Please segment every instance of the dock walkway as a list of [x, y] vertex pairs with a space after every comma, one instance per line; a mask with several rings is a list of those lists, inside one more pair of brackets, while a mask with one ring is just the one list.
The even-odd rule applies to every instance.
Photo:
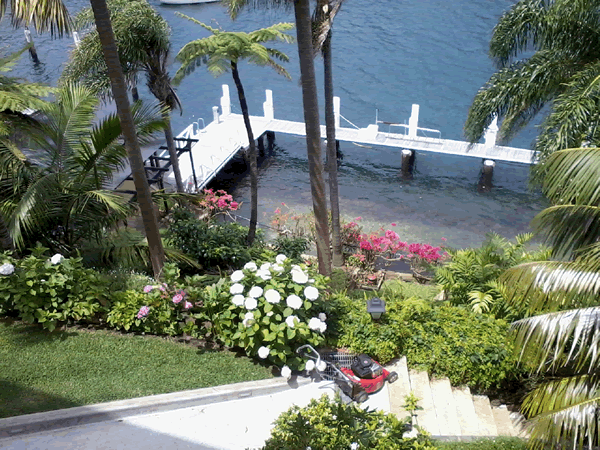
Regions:
[[[365, 128], [340, 127], [340, 99], [335, 97], [336, 140], [377, 147], [378, 146], [394, 147], [403, 150], [421, 151], [477, 158], [489, 161], [501, 161], [528, 164], [535, 163], [534, 151], [529, 150], [495, 145], [497, 129], [495, 121], [486, 134], [486, 144], [471, 144], [467, 142], [438, 138], [418, 136], [418, 130], [428, 130], [417, 127], [419, 106], [414, 104], [409, 125], [391, 124], [407, 128], [408, 134], [379, 131], [379, 124], [369, 125]], [[177, 136], [183, 142], [190, 139], [198, 141], [191, 145], [191, 157], [180, 159], [180, 170], [187, 190], [191, 192], [203, 189], [230, 160], [240, 151], [248, 147], [249, 143], [242, 116], [231, 112], [231, 108], [228, 85], [223, 85], [223, 95], [221, 99], [221, 114], [217, 106], [213, 107], [213, 122], [201, 127], [199, 122], [192, 123]], [[305, 123], [274, 118], [272, 92], [267, 89], [263, 116], [250, 116], [254, 139], [262, 139], [266, 132], [305, 136]], [[129, 173], [126, 169], [115, 178], [112, 188], [122, 189], [123, 174]], [[169, 154], [165, 151], [152, 153], [158, 159], [164, 159]], [[321, 125], [321, 137], [326, 139], [326, 127]], [[174, 177], [171, 170], [168, 174], [168, 182], [173, 183]], [[150, 153], [143, 156], [149, 160]], [[400, 167], [400, 153], [398, 163]]]

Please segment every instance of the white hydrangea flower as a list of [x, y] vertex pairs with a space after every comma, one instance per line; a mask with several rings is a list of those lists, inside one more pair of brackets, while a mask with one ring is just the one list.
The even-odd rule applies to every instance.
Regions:
[[358, 450], [359, 446], [359, 444], [355, 442], [352, 442], [350, 446], [350, 450]]
[[251, 288], [248, 295], [253, 298], [259, 298], [263, 293], [263, 289], [259, 286], [255, 286]]
[[236, 306], [242, 306], [244, 303], [245, 298], [244, 296], [240, 294], [236, 294], [232, 299], [232, 303]]
[[255, 321], [254, 318], [254, 314], [251, 312], [247, 312], [244, 317], [243, 321], [242, 322], [245, 327], [249, 327], [253, 325]]
[[248, 270], [252, 272], [254, 272], [257, 270], [257, 266], [255, 262], [251, 261], [252, 262], [249, 262], [244, 265], [243, 269]]
[[291, 295], [286, 298], [286, 305], [293, 309], [299, 309], [303, 304], [303, 302], [301, 298], [294, 294]]
[[50, 258], [51, 264], [56, 265], [60, 263], [64, 258], [61, 254], [58, 253], [54, 255]]
[[321, 328], [321, 324], [322, 322], [319, 318], [315, 317], [314, 317], [310, 319], [308, 325], [311, 330], [317, 331]]
[[308, 275], [302, 271], [298, 271], [293, 271], [292, 274], [292, 280], [296, 283], [301, 284], [305, 284], [308, 280]]
[[265, 263], [264, 263], [260, 266], [260, 270], [264, 271], [268, 271], [271, 267], [272, 266], [271, 263], [267, 262]]
[[290, 368], [286, 365], [284, 365], [281, 370], [281, 374], [283, 378], [284, 377], [288, 379], [291, 378], [292, 373]]
[[284, 271], [284, 267], [278, 264], [274, 264], [273, 266], [272, 264], [272, 269], [275, 271], [280, 273]]
[[256, 271], [256, 275], [265, 281], [266, 281], [272, 278], [270, 273], [269, 270], [261, 270], [263, 269]]
[[287, 258], [287, 256], [283, 254], [279, 254], [276, 256], [276, 260], [277, 264], [282, 264]]
[[327, 319], [327, 317], [325, 313], [319, 313], [319, 315], [318, 316], [321, 321], [325, 322]]
[[261, 346], [258, 351], [258, 355], [261, 359], [265, 359], [269, 356], [270, 352], [270, 350], [268, 347], [262, 346]]
[[281, 296], [279, 292], [273, 289], [268, 289], [264, 294], [266, 301], [273, 304], [277, 304], [281, 300]]
[[315, 279], [311, 278], [307, 281], [312, 284], [313, 283], [315, 282]]
[[295, 264], [291, 266], [290, 273], [292, 273], [296, 271], [302, 271], [301, 267], [298, 265]]
[[257, 306], [257, 301], [256, 299], [251, 297], [247, 297], [244, 302], [244, 305], [246, 309], [250, 310], [254, 310]]
[[13, 274], [15, 269], [14, 265], [13, 265], [9, 263], [5, 263], [0, 266], [0, 275], [3, 275], [7, 276]]
[[314, 300], [318, 299], [319, 295], [319, 293], [318, 289], [313, 286], [309, 286], [304, 289], [304, 294], [306, 298], [310, 300]]
[[244, 287], [243, 285], [239, 283], [234, 283], [230, 288], [230, 293], [233, 295], [238, 294], [242, 294], [244, 289]]
[[291, 328], [294, 328], [297, 321], [298, 323], [299, 321], [298, 317], [294, 315], [291, 315], [287, 317], [285, 321], [287, 325]]
[[319, 330], [322, 334], [323, 333], [326, 331], [327, 327], [326, 323], [325, 322], [321, 322], [320, 325]]
[[311, 371], [315, 368], [315, 362], [311, 359], [310, 359], [306, 362], [305, 366], [305, 370], [310, 372]]
[[266, 313], [266, 316], [269, 317], [273, 316], [274, 312], [273, 314], [273, 311], [268, 311], [270, 312]]
[[322, 372], [326, 370], [327, 366], [326, 362], [322, 360], [316, 364], [317, 371]]
[[244, 277], [244, 272], [243, 274], [242, 270], [237, 270], [233, 272], [230, 278], [234, 283], [241, 281]]

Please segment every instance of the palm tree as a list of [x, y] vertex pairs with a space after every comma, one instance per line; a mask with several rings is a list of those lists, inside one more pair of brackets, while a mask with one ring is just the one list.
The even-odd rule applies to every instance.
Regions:
[[8, 6], [10, 6], [12, 24], [16, 27], [27, 26], [32, 25], [39, 32], [50, 31], [52, 35], [57, 34], [60, 38], [63, 34], [71, 32], [71, 20], [67, 9], [62, 0], [0, 0], [0, 20], [5, 16]]
[[[148, 88], [161, 104], [167, 107], [164, 112], [166, 142], [172, 165], [178, 193], [184, 190], [170, 118], [170, 111], [177, 108], [181, 109], [181, 104], [172, 86], [167, 67], [170, 53], [170, 28], [166, 20], [151, 7], [146, 0], [109, 0], [108, 5], [111, 12], [111, 19], [121, 63], [127, 79], [134, 80], [138, 72], [143, 71], [146, 75]], [[70, 60], [62, 74], [62, 79], [71, 82], [80, 80], [92, 87], [102, 96], [110, 96], [111, 90], [107, 67], [103, 57], [102, 47], [96, 30], [93, 30], [82, 39], [80, 45], [71, 52]], [[88, 8], [79, 13], [75, 19], [75, 24], [79, 27], [86, 27], [94, 22], [92, 10]]]
[[247, 60], [255, 65], [272, 67], [278, 73], [286, 77], [291, 78], [286, 69], [275, 61], [275, 59], [286, 62], [290, 59], [282, 51], [265, 47], [262, 43], [274, 41], [292, 42], [294, 38], [283, 32], [293, 28], [293, 24], [287, 23], [280, 23], [267, 28], [256, 30], [249, 33], [239, 32], [227, 32], [216, 29], [183, 14], [179, 15], [201, 26], [211, 32], [213, 36], [188, 42], [177, 54], [176, 59], [182, 63], [173, 80], [178, 82], [196, 66], [205, 61], [207, 69], [215, 76], [219, 76], [225, 73], [230, 69], [236, 86], [249, 143], [249, 158], [251, 186], [251, 214], [249, 231], [247, 240], [249, 244], [253, 243], [256, 233], [258, 209], [258, 176], [256, 146], [251, 126], [248, 108], [242, 83], [239, 74], [238, 63], [242, 60]]
[[[124, 198], [105, 188], [114, 171], [123, 167], [126, 153], [119, 141], [121, 134], [120, 121], [116, 115], [109, 115], [94, 125], [96, 111], [99, 101], [94, 92], [81, 85], [67, 84], [56, 92], [56, 101], [42, 105], [44, 120], [26, 129], [33, 144], [29, 150], [23, 151], [11, 140], [5, 139], [0, 141], [0, 216], [7, 225], [10, 237], [16, 248], [23, 248], [40, 239], [56, 251], [71, 253], [81, 242], [101, 235], [104, 231], [135, 213], [135, 207]], [[155, 132], [162, 129], [163, 124], [157, 108], [139, 107], [134, 110], [134, 122], [138, 130], [138, 137], [143, 142], [147, 142]]]
[[324, 65], [325, 116], [327, 140], [327, 155], [329, 179], [331, 213], [332, 221], [332, 262], [334, 267], [343, 266], [343, 252], [341, 238], [338, 180], [337, 175], [337, 145], [335, 135], [334, 99], [333, 90], [333, 73], [331, 44], [333, 20], [344, 0], [334, 0], [331, 4], [329, 0], [319, 0], [313, 15], [313, 48], [316, 54], [320, 51], [323, 57]]
[[[560, 149], [582, 146], [586, 143], [596, 145], [600, 140], [598, 125], [600, 121], [597, 105], [600, 98], [600, 37], [598, 23], [600, 16], [600, 2], [593, 0], [572, 1], [568, 0], [520, 0], [503, 15], [494, 29], [490, 45], [490, 56], [495, 59], [499, 69], [478, 92], [469, 111], [464, 132], [470, 141], [475, 142], [481, 138], [486, 128], [496, 116], [503, 118], [500, 133], [501, 139], [508, 140], [542, 110], [545, 105], [550, 104], [550, 112], [543, 122], [535, 147], [542, 163], [553, 152]], [[519, 60], [515, 59], [533, 48], [535, 52], [532, 56]]]
[[[320, 273], [326, 275], [331, 274], [331, 258], [328, 219], [320, 136], [320, 127], [316, 81], [314, 70], [314, 55], [312, 43], [312, 25], [309, 0], [293, 0], [294, 7], [297, 35], [297, 41], [300, 65], [304, 115], [312, 200], [315, 220], [317, 255]], [[292, 0], [221, 0], [227, 5], [231, 17], [235, 18], [241, 9], [246, 6], [261, 7], [276, 6], [287, 7], [291, 6]]]
[[144, 164], [128, 99], [126, 85], [115, 41], [108, 9], [105, 0], [90, 0], [94, 14], [98, 34], [100, 38], [112, 88], [112, 93], [115, 100], [127, 151], [129, 161], [137, 194], [137, 199], [139, 203], [149, 247], [153, 271], [156, 278], [160, 277], [164, 263], [165, 257], [161, 238], [159, 233], [158, 222], [145, 170]]
[[554, 247], [556, 260], [523, 264], [508, 270], [501, 278], [505, 296], [511, 306], [521, 309], [527, 315], [546, 313], [519, 320], [513, 324], [514, 338], [521, 361], [531, 372], [545, 376], [545, 381], [537, 386], [526, 398], [522, 410], [532, 423], [530, 444], [534, 448], [545, 448], [546, 443], [562, 448], [569, 444], [574, 448], [591, 448], [600, 444], [600, 432], [598, 420], [600, 412], [600, 368], [598, 357], [600, 350], [600, 309], [598, 295], [600, 288], [600, 181], [600, 148], [573, 148], [556, 151], [547, 157], [543, 191], [554, 205], [541, 212], [533, 221], [535, 228]]

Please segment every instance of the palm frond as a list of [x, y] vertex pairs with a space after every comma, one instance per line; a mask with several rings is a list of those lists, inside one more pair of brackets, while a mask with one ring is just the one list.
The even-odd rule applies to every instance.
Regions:
[[530, 435], [529, 446], [534, 449], [541, 450], [548, 447], [582, 449], [597, 446], [599, 442], [599, 436], [597, 412], [600, 405], [600, 380], [597, 374], [568, 377], [549, 381], [539, 386], [526, 397], [523, 403], [522, 410], [529, 418], [530, 424], [529, 429]]
[[277, 9], [290, 10], [294, 4], [292, 0], [220, 0], [227, 7], [230, 17], [235, 20], [241, 11], [245, 9], [249, 10], [262, 9], [260, 10]]
[[2, 0], [0, 3], [0, 19], [5, 15], [7, 5], [10, 3], [11, 15], [11, 21], [14, 27], [28, 26], [32, 25], [38, 32], [50, 31], [52, 35], [62, 36], [69, 33], [72, 29], [72, 22], [68, 11], [62, 0]]

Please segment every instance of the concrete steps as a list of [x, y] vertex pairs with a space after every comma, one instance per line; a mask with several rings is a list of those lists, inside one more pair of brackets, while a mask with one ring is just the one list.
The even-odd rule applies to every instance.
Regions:
[[524, 436], [522, 429], [518, 424], [518, 416], [514, 413], [510, 413], [504, 404], [493, 408], [486, 396], [472, 395], [468, 387], [452, 387], [448, 378], [431, 379], [426, 372], [408, 370], [405, 356], [388, 368], [388, 370], [397, 372], [399, 376], [398, 380], [389, 386], [390, 411], [403, 420], [411, 413], [402, 407], [405, 403], [404, 397], [412, 392], [419, 400], [418, 405], [421, 409], [415, 411], [415, 417], [413, 423], [425, 429], [435, 437], [444, 439], [471, 439], [481, 437], [512, 436]]

